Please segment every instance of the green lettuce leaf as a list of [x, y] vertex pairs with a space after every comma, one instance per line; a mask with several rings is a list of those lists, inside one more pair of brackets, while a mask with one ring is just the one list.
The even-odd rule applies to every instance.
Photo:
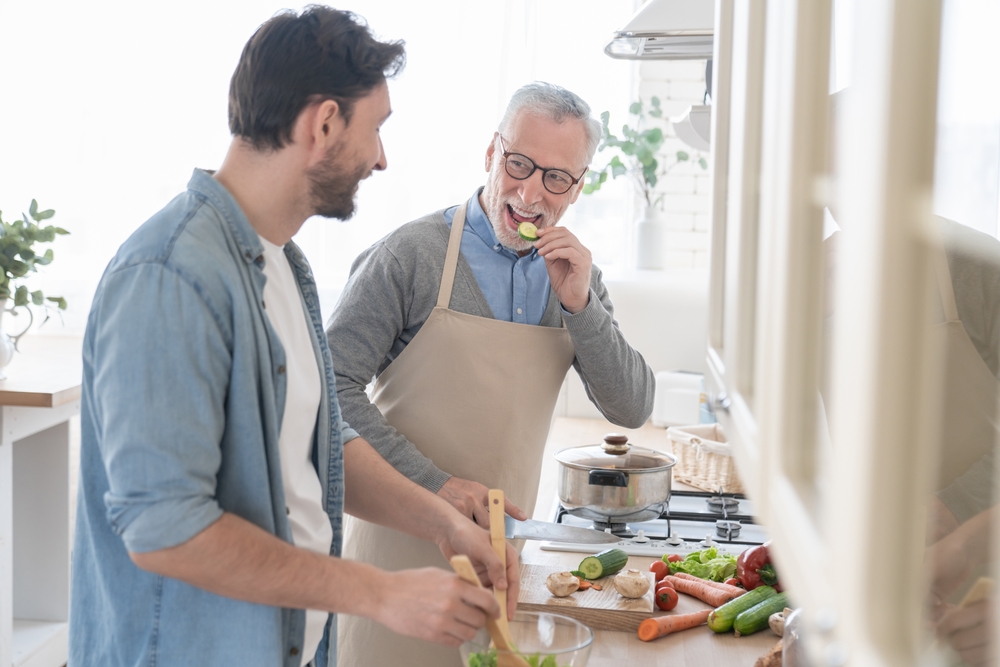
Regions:
[[717, 548], [713, 547], [705, 550], [693, 552], [681, 561], [669, 563], [670, 574], [676, 574], [682, 572], [701, 578], [721, 582], [732, 577], [736, 571], [736, 558], [725, 554], [719, 554]]

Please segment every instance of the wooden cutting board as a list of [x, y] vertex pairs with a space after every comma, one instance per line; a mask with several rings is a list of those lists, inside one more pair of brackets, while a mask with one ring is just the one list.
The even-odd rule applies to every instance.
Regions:
[[597, 630], [610, 630], [635, 632], [642, 621], [652, 616], [654, 609], [654, 575], [650, 572], [643, 573], [650, 579], [650, 589], [643, 598], [628, 599], [621, 596], [613, 586], [613, 575], [593, 581], [603, 587], [601, 591], [594, 590], [578, 591], [567, 597], [554, 597], [548, 590], [545, 583], [549, 574], [566, 570], [558, 567], [530, 564], [520, 564], [521, 586], [518, 601], [518, 610], [549, 612], [572, 617]]

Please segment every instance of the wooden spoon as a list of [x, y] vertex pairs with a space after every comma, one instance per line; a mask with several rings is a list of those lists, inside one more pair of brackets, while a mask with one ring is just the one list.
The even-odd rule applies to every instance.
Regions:
[[[509, 634], [509, 630], [501, 626], [498, 620], [487, 616], [486, 627], [494, 644], [499, 651], [498, 658], [498, 665], [502, 667], [530, 667], [526, 661], [517, 653]], [[482, 585], [468, 557], [464, 555], [455, 555], [450, 561], [452, 567], [462, 580], [481, 588]], [[501, 617], [506, 623], [506, 615]]]

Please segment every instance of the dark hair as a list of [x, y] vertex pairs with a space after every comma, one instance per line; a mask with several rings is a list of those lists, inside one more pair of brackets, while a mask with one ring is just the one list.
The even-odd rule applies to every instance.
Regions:
[[277, 14], [260, 26], [245, 46], [231, 81], [229, 100], [229, 123], [232, 134], [246, 139], [258, 150], [279, 149], [290, 142], [294, 123], [303, 109], [310, 104], [327, 99], [337, 100], [345, 121], [349, 123], [354, 103], [387, 78], [397, 75], [405, 65], [404, 41], [379, 42], [364, 20], [355, 14], [320, 5], [310, 5], [299, 15], [289, 10]]

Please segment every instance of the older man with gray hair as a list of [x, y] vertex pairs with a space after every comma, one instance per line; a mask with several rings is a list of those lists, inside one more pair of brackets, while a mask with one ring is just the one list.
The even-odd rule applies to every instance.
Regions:
[[[387, 460], [406, 476], [448, 500], [469, 518], [488, 528], [487, 489], [500, 487], [507, 495], [506, 513], [523, 520], [534, 510], [543, 451], [560, 387], [571, 365], [577, 370], [593, 403], [612, 423], [639, 428], [652, 412], [654, 377], [641, 355], [628, 344], [614, 319], [612, 301], [590, 254], [573, 233], [558, 224], [566, 209], [578, 199], [602, 130], [582, 98], [558, 86], [536, 81], [517, 90], [485, 151], [486, 184], [467, 201], [403, 225], [360, 255], [327, 330], [337, 375], [338, 398], [346, 420]], [[347, 618], [341, 625], [340, 651], [345, 665], [427, 664], [459, 665], [455, 650], [400, 637], [364, 618]], [[439, 551], [401, 533], [356, 519], [346, 529], [344, 556], [392, 570], [430, 565], [448, 567]], [[522, 237], [518, 226], [527, 222], [537, 227], [537, 240]], [[370, 399], [365, 389], [374, 376], [375, 384]]]

